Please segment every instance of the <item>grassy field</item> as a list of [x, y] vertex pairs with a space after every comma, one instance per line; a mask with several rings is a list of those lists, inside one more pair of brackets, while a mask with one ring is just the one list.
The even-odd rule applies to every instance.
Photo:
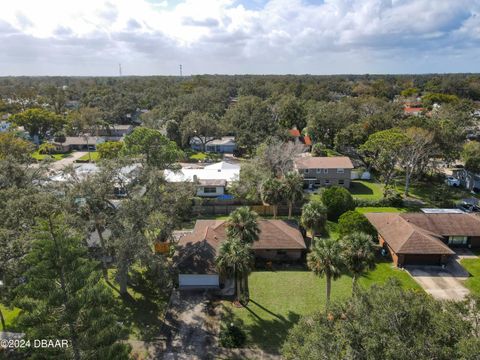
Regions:
[[469, 272], [471, 276], [465, 281], [465, 285], [473, 294], [480, 295], [480, 259], [461, 259], [461, 265]]
[[383, 195], [383, 185], [379, 183], [371, 181], [355, 180], [351, 182], [349, 190], [354, 198], [368, 200], [378, 200], [382, 199]]
[[37, 151], [35, 151], [31, 156], [35, 159], [39, 161], [41, 161], [47, 158], [51, 158], [55, 161], [57, 161], [65, 158], [70, 156], [71, 154], [71, 152], [59, 154], [55, 154], [49, 155], [45, 154], [41, 154]]
[[99, 153], [95, 151], [88, 153], [79, 158], [78, 160], [82, 162], [88, 161], [91, 159], [92, 162], [95, 162], [99, 160]]
[[20, 309], [16, 308], [10, 309], [1, 304], [0, 303], [0, 308], [4, 317], [6, 328], [1, 330], [14, 330], [13, 323], [20, 311]]
[[[224, 302], [224, 321], [229, 322], [233, 321], [242, 324], [247, 333], [248, 339], [248, 346], [258, 347], [267, 352], [274, 353], [278, 352], [287, 335], [288, 330], [298, 321], [301, 316], [306, 315], [318, 310], [323, 310], [325, 305], [325, 279], [315, 276], [311, 271], [265, 271], [253, 272], [249, 278], [249, 284], [251, 300], [247, 308], [234, 308], [230, 302]], [[376, 269], [370, 272], [360, 279], [361, 286], [369, 286], [374, 283], [383, 283], [390, 277], [398, 278], [405, 288], [420, 289], [418, 285], [405, 272], [393, 268], [390, 262], [379, 263]], [[352, 282], [350, 276], [343, 276], [332, 284], [332, 301], [343, 300], [351, 296]]]

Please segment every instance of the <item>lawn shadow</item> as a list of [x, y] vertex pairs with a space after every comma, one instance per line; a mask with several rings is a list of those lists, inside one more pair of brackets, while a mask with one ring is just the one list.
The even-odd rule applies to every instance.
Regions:
[[[250, 304], [243, 308], [249, 312], [252, 322], [247, 325], [241, 320], [235, 317], [231, 309], [227, 309], [225, 314], [224, 321], [231, 322], [235, 319], [236, 324], [246, 331], [248, 340], [248, 345], [256, 347], [269, 354], [278, 355], [290, 329], [300, 320], [300, 315], [294, 312], [289, 311], [286, 317], [273, 312], [264, 306], [255, 301], [250, 298]], [[262, 311], [256, 311], [255, 306]]]
[[352, 195], [373, 195], [374, 193], [374, 191], [370, 188], [364, 184], [359, 182], [351, 182], [350, 187], [350, 189], [349, 189]]
[[118, 300], [114, 311], [118, 317], [129, 330], [130, 334], [134, 334], [139, 340], [150, 341], [158, 337], [162, 332], [162, 328], [164, 324], [163, 315], [165, 313], [168, 301], [168, 294], [159, 294], [151, 289], [142, 281], [137, 281], [129, 284], [128, 290], [127, 294], [121, 294], [119, 289], [112, 281], [107, 281], [108, 286], [115, 292]]

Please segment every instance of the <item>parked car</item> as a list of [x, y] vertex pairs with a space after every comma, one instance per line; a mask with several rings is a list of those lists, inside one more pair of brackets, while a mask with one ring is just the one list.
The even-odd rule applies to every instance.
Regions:
[[452, 176], [448, 176], [445, 181], [445, 183], [449, 186], [455, 187], [459, 187], [461, 184], [459, 179]]
[[480, 208], [479, 206], [463, 202], [463, 203], [457, 205], [457, 208], [467, 213], [478, 212], [480, 212]]

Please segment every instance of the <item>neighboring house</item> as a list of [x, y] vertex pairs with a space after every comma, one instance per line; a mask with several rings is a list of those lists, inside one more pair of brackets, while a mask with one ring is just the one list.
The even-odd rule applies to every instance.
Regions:
[[[211, 138], [207, 140], [211, 140], [206, 144], [205, 149], [206, 152], [221, 153], [232, 153], [236, 150], [236, 146], [235, 137], [231, 136], [226, 136], [216, 139]], [[203, 151], [203, 147], [201, 142], [198, 137], [193, 137], [190, 141], [191, 148], [196, 151]]]
[[419, 107], [408, 107], [408, 106], [404, 108], [404, 114], [407, 115], [411, 115], [418, 116], [422, 114], [425, 110], [425, 108]]
[[453, 171], [453, 175], [460, 180], [460, 184], [468, 190], [476, 192], [480, 192], [480, 174], [476, 174], [467, 170], [462, 168], [463, 169], [454, 169]]
[[295, 158], [294, 165], [295, 169], [304, 177], [304, 186], [307, 188], [315, 188], [335, 185], [350, 188], [351, 171], [354, 167], [349, 157], [313, 157], [307, 156]]
[[230, 183], [239, 179], [240, 169], [240, 165], [230, 163], [222, 161], [214, 164], [208, 165], [202, 168], [194, 167], [185, 167], [177, 171], [167, 170], [164, 171], [165, 179], [169, 182], [192, 182], [196, 184], [197, 190], [197, 196], [204, 197], [214, 197], [223, 195]]
[[86, 151], [95, 151], [97, 145], [106, 141], [106, 139], [102, 137], [92, 136], [76, 136], [72, 137], [66, 137], [65, 142], [61, 143], [57, 142], [53, 142], [58, 152], [67, 152], [75, 150]]
[[[115, 179], [114, 187], [112, 190], [114, 195], [118, 197], [124, 197], [127, 195], [126, 190], [126, 186], [132, 183], [137, 177], [140, 168], [140, 164], [131, 164], [120, 169]], [[61, 171], [56, 174], [49, 177], [49, 180], [53, 182], [64, 182], [72, 180], [76, 178], [78, 181], [82, 181], [86, 179], [90, 176], [99, 172], [99, 167], [93, 163], [87, 163], [75, 166], [73, 174]]]
[[216, 197], [224, 195], [227, 184], [227, 181], [223, 179], [201, 179], [196, 181], [196, 192], [197, 196], [204, 197]]
[[454, 212], [451, 213], [369, 213], [365, 214], [372, 225], [376, 228], [380, 245], [391, 254], [394, 264], [399, 267], [407, 265], [445, 265], [455, 253], [451, 248], [458, 247], [480, 248], [480, 218], [474, 215]]
[[133, 125], [122, 125], [114, 124], [116, 125], [112, 125], [107, 128], [103, 128], [96, 131], [94, 132], [99, 136], [104, 136], [116, 138], [120, 138], [124, 136], [128, 135], [132, 132], [134, 128]]
[[8, 131], [11, 126], [11, 123], [6, 121], [0, 121], [0, 132], [4, 132]]
[[299, 130], [295, 128], [289, 130], [289, 135], [293, 138], [295, 143], [304, 145], [306, 151], [307, 151], [311, 148], [312, 142], [310, 136], [307, 135], [303, 136]]
[[[215, 266], [215, 259], [221, 243], [226, 240], [226, 220], [197, 220], [192, 232], [180, 238], [178, 243], [179, 251], [177, 263], [179, 287], [184, 289], [193, 288], [216, 288], [220, 286], [221, 280]], [[305, 241], [297, 226], [292, 223], [281, 220], [259, 220], [258, 224], [260, 229], [259, 238], [252, 246], [256, 258], [284, 261], [299, 260], [306, 249]]]

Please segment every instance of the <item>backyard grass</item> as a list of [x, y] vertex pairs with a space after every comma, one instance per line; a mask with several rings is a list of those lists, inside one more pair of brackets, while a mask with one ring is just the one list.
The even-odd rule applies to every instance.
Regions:
[[45, 154], [41, 154], [37, 151], [36, 151], [32, 153], [31, 156], [38, 161], [41, 161], [47, 158], [51, 158], [55, 161], [56, 161], [69, 157], [71, 154], [71, 152], [58, 154], [53, 154], [49, 155]]
[[[463, 188], [447, 186], [442, 180], [436, 178], [425, 181], [413, 181], [409, 190], [409, 197], [418, 200], [423, 201], [426, 205], [436, 207], [443, 207], [450, 206], [464, 198], [469, 198], [473, 196], [471, 193]], [[404, 193], [405, 178], [396, 178], [394, 182], [395, 189], [402, 194]]]
[[86, 154], [79, 158], [77, 161], [83, 162], [87, 162], [91, 159], [92, 162], [94, 162], [98, 161], [100, 157], [99, 158], [99, 153], [95, 151], [94, 151]]
[[461, 265], [469, 272], [470, 276], [464, 283], [467, 288], [475, 295], [480, 295], [480, 259], [461, 259]]
[[[303, 316], [319, 310], [323, 310], [325, 305], [325, 280], [316, 276], [311, 271], [300, 270], [296, 271], [262, 271], [254, 272], [249, 276], [250, 302], [246, 308], [234, 308], [230, 302], [224, 302], [224, 321], [241, 323], [247, 334], [247, 347], [258, 347], [267, 352], [275, 354], [279, 352], [290, 328]], [[376, 269], [370, 272], [360, 279], [361, 286], [369, 286], [375, 283], [383, 283], [390, 277], [396, 277], [405, 288], [419, 289], [418, 285], [405, 272], [393, 268], [391, 262], [380, 262]], [[351, 296], [352, 282], [351, 277], [343, 276], [332, 283], [332, 301], [341, 301]]]
[[15, 308], [10, 309], [2, 304], [0, 304], [0, 308], [2, 312], [5, 322], [6, 329], [2, 329], [2, 331], [5, 330], [15, 330], [12, 326], [14, 322], [14, 320], [18, 317], [20, 310], [21, 309]]
[[350, 183], [350, 187], [349, 189], [353, 197], [358, 199], [369, 200], [378, 200], [382, 199], [383, 195], [383, 185], [373, 181], [355, 180]]
[[191, 150], [187, 150], [186, 153], [187, 157], [190, 162], [203, 162], [207, 160], [215, 161], [219, 161], [223, 158], [222, 154], [212, 153], [200, 152], [196, 152]]

